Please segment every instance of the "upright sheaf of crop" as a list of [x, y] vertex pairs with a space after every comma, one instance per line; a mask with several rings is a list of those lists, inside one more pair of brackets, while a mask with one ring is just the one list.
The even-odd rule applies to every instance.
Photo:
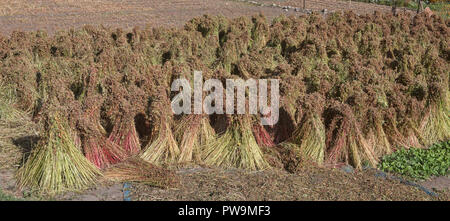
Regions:
[[173, 135], [170, 125], [170, 118], [166, 116], [162, 116], [152, 132], [152, 142], [144, 148], [144, 152], [140, 153], [140, 157], [145, 160], [156, 165], [175, 164], [180, 154], [180, 150], [176, 141]]
[[242, 17], [234, 20], [229, 24], [228, 29], [223, 31], [220, 35], [221, 48], [218, 51], [219, 58], [226, 72], [231, 73], [233, 68], [232, 65], [236, 63], [239, 59], [242, 54], [248, 54], [248, 48], [251, 47], [252, 42], [251, 33], [252, 25], [251, 21], [247, 18]]
[[[101, 109], [102, 118], [106, 120], [105, 122], [112, 123], [112, 129], [108, 139], [113, 143], [121, 147], [127, 154], [129, 156], [137, 155], [141, 149], [141, 143], [136, 129], [135, 120], [137, 113], [144, 113], [147, 100], [145, 89], [147, 89], [149, 80], [144, 78], [132, 68], [124, 74], [127, 80], [123, 79], [123, 82], [119, 83], [123, 75], [117, 74], [110, 74], [105, 81], [106, 90], [109, 96], [106, 97]], [[140, 82], [139, 87], [132, 83], [134, 82]]]
[[322, 164], [324, 160], [325, 144], [325, 128], [319, 115], [317, 114], [311, 113], [306, 115], [292, 135], [291, 142], [297, 144], [304, 157], [307, 157], [315, 163]]
[[130, 155], [135, 155], [139, 153], [141, 149], [139, 138], [135, 127], [134, 120], [131, 116], [127, 115], [128, 116], [121, 117], [116, 120], [112, 131], [108, 138], [112, 143], [116, 144], [121, 147]]
[[252, 41], [253, 41], [252, 45], [252, 49], [261, 49], [265, 47], [270, 38], [270, 28], [268, 23], [267, 22], [266, 17], [261, 14], [253, 16], [252, 17], [252, 21], [253, 25], [251, 33]]
[[199, 115], [191, 114], [183, 117], [181, 119], [177, 124], [174, 130], [175, 137], [178, 142], [180, 150], [180, 155], [178, 161], [180, 163], [188, 163], [192, 162], [201, 163], [201, 158], [202, 148], [204, 148], [206, 144], [212, 141], [215, 137], [215, 131], [211, 126], [207, 115]]
[[97, 78], [96, 70], [92, 70], [86, 79], [85, 96], [82, 100], [83, 106], [82, 108], [83, 112], [78, 118], [77, 126], [80, 133], [82, 148], [87, 159], [99, 168], [102, 169], [124, 160], [128, 156], [126, 151], [107, 137], [107, 132], [101, 124], [100, 121], [101, 116], [100, 111], [100, 106], [104, 100], [102, 96], [96, 92]]
[[299, 108], [304, 109], [305, 114], [294, 131], [289, 141], [299, 146], [299, 150], [302, 152], [303, 156], [308, 158], [310, 160], [319, 164], [322, 164], [324, 160], [324, 155], [326, 147], [325, 142], [326, 141], [325, 134], [325, 128], [323, 123], [321, 119], [321, 114], [323, 111], [323, 106], [324, 100], [319, 94], [315, 93], [316, 94], [306, 96], [305, 101], [301, 103]]
[[334, 104], [325, 111], [326, 120], [328, 119], [326, 136], [327, 150], [325, 163], [334, 164], [342, 162], [351, 164], [353, 166], [358, 169], [362, 169], [363, 166], [367, 164], [372, 166], [376, 166], [378, 162], [375, 156], [373, 149], [364, 137], [355, 118], [354, 117], [351, 108], [341, 104]]
[[170, 101], [166, 93], [165, 89], [161, 87], [155, 101], [152, 102], [151, 109], [153, 120], [154, 125], [151, 132], [151, 142], [145, 147], [143, 152], [141, 152], [140, 157], [145, 160], [153, 164], [157, 165], [176, 164], [180, 154], [180, 150], [173, 134], [171, 126], [172, 120], [172, 114], [171, 110]]
[[202, 17], [194, 18], [187, 23], [185, 25], [184, 29], [188, 31], [195, 39], [193, 42], [194, 46], [192, 48], [193, 56], [200, 58], [205, 65], [210, 66], [216, 61], [216, 55], [217, 51], [221, 46], [221, 38], [228, 24], [228, 19], [222, 16], [213, 16], [205, 15]]
[[71, 131], [65, 119], [59, 113], [54, 113], [48, 117], [47, 123], [47, 127], [43, 132], [44, 134], [26, 162], [18, 171], [16, 176], [18, 185], [21, 189], [26, 186], [43, 194], [47, 194], [51, 195], [67, 191], [81, 190], [89, 187], [95, 183], [99, 175], [101, 175], [99, 170], [84, 157], [80, 150], [76, 146], [73, 140], [73, 131]]
[[450, 110], [449, 105], [450, 101], [448, 93], [444, 94], [445, 98], [435, 102], [430, 102], [428, 111], [427, 111], [423, 120], [421, 124], [420, 130], [426, 142], [425, 145], [429, 145], [436, 142], [440, 141], [444, 141], [450, 139]]
[[263, 154], [255, 139], [252, 132], [251, 123], [249, 117], [235, 116], [230, 116], [230, 124], [226, 131], [216, 139], [206, 145], [203, 156], [203, 162], [208, 165], [221, 167], [224, 168], [237, 168], [249, 170], [260, 170], [268, 168], [269, 165], [264, 158]]
[[371, 109], [368, 114], [369, 121], [368, 126], [370, 127], [368, 132], [367, 133], [366, 138], [368, 143], [373, 147], [375, 155], [379, 158], [379, 157], [383, 156], [392, 152], [391, 146], [387, 136], [385, 132], [384, 132], [382, 119], [379, 112], [378, 114], [376, 109]]
[[274, 127], [275, 133], [275, 137], [274, 139], [275, 143], [280, 143], [290, 138], [292, 134], [295, 129], [295, 125], [297, 125], [301, 120], [303, 116], [303, 109], [299, 107], [296, 103], [300, 96], [304, 95], [306, 92], [306, 88], [304, 84], [302, 76], [296, 76], [289, 75], [285, 76], [282, 76], [280, 91], [281, 98], [280, 102], [282, 107], [278, 110], [280, 114], [278, 123]]

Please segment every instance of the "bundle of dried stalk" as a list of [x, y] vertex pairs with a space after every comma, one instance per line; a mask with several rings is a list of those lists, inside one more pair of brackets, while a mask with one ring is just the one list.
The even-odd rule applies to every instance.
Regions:
[[104, 177], [110, 180], [120, 182], [137, 182], [142, 183], [153, 186], [165, 188], [174, 187], [179, 183], [179, 179], [177, 175], [172, 171], [167, 169], [161, 168], [147, 162], [140, 158], [136, 157], [131, 157], [125, 161], [117, 164], [109, 168], [104, 171]]
[[264, 158], [263, 154], [253, 135], [250, 117], [246, 115], [229, 115], [230, 124], [226, 131], [216, 139], [206, 145], [203, 155], [204, 163], [208, 165], [216, 166], [226, 168], [237, 168], [251, 170], [262, 170], [270, 167]]
[[97, 177], [101, 175], [100, 171], [84, 157], [82, 153], [76, 146], [73, 139], [73, 133], [64, 117], [59, 112], [49, 113], [46, 119], [46, 125], [42, 132], [42, 138], [33, 150], [30, 156], [17, 173], [17, 183], [20, 188], [28, 187], [42, 194], [52, 195], [66, 191], [77, 191], [87, 188], [96, 183]]

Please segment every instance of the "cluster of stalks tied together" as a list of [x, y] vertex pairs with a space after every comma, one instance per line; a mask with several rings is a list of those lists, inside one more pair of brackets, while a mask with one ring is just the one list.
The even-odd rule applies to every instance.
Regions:
[[[272, 167], [276, 161], [282, 162], [281, 168], [294, 172], [301, 161], [307, 160], [323, 166], [349, 164], [357, 168], [376, 165], [382, 156], [403, 147], [426, 147], [432, 143], [450, 138], [449, 56], [450, 22], [434, 15], [420, 14], [414, 16], [402, 12], [395, 15], [378, 13], [360, 16], [350, 12], [330, 14], [326, 17], [316, 14], [293, 17], [278, 16], [270, 24], [263, 15], [231, 19], [207, 16], [191, 19], [183, 28], [173, 29], [155, 28], [124, 30], [88, 26], [75, 30], [62, 31], [51, 36], [43, 32], [14, 32], [8, 37], [0, 36], [0, 88], [15, 88], [7, 97], [15, 101], [1, 104], [29, 113], [34, 121], [41, 126], [40, 139], [17, 173], [18, 186], [54, 193], [85, 188], [95, 183], [103, 175], [110, 179], [162, 184], [173, 181], [160, 179], [160, 175], [175, 176], [158, 166], [201, 165], [252, 170], [260, 170]], [[174, 116], [171, 110], [171, 100], [174, 96], [170, 90], [171, 82], [180, 75], [191, 79], [195, 69], [208, 74], [207, 78], [232, 79], [280, 79], [280, 119], [275, 126], [262, 126], [256, 116], [234, 114], [230, 115], [212, 116], [200, 114]]]

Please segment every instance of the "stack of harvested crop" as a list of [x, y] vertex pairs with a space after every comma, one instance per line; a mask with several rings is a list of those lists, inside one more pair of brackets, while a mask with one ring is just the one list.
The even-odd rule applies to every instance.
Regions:
[[[426, 112], [420, 127], [422, 133], [425, 140], [425, 145], [430, 145], [435, 142], [448, 140], [450, 137], [450, 96], [448, 90], [448, 84], [434, 82], [431, 87], [431, 93], [430, 98], [428, 101], [428, 109]], [[447, 77], [448, 80], [448, 74]]]
[[46, 124], [43, 129], [43, 133], [41, 139], [34, 149], [25, 163], [19, 170], [17, 174], [17, 180], [19, 188], [28, 187], [40, 193], [52, 195], [65, 191], [70, 191], [81, 190], [89, 187], [95, 183], [101, 172], [85, 158], [79, 148], [76, 147], [73, 138], [74, 131], [71, 130], [64, 115], [58, 111], [48, 111], [45, 117]]
[[323, 112], [324, 104], [324, 100], [320, 94], [316, 93], [306, 96], [301, 103], [300, 101], [299, 107], [302, 108], [304, 113], [302, 118], [289, 141], [298, 145], [300, 150], [303, 154], [303, 156], [309, 158], [310, 160], [319, 164], [322, 164], [324, 160], [324, 153], [326, 148], [325, 143], [325, 128], [321, 116]]
[[190, 114], [182, 117], [177, 123], [174, 129], [174, 134], [177, 141], [178, 141], [180, 150], [179, 163], [187, 163], [192, 162], [201, 163], [201, 154], [206, 144], [211, 142], [215, 137], [215, 130], [211, 127], [208, 115], [204, 115]]
[[86, 97], [83, 100], [83, 107], [82, 105], [83, 113], [79, 117], [77, 126], [80, 132], [82, 147], [86, 158], [99, 168], [104, 168], [109, 166], [109, 165], [117, 163], [125, 159], [127, 155], [126, 151], [119, 146], [108, 139], [106, 132], [100, 122], [100, 106], [103, 100], [100, 94], [97, 94], [95, 89], [97, 85], [96, 76], [95, 72], [91, 72], [89, 76], [88, 76]]
[[368, 118], [369, 131], [368, 131], [366, 136], [368, 144], [373, 147], [375, 155], [378, 158], [392, 152], [391, 145], [385, 132], [383, 126], [382, 115], [374, 108], [370, 108], [372, 109], [369, 109], [367, 118]]
[[113, 122], [112, 130], [108, 138], [111, 142], [116, 144], [126, 151], [128, 155], [135, 155], [139, 153], [141, 149], [141, 146], [138, 134], [136, 130], [135, 122], [134, 118], [138, 109], [144, 109], [140, 108], [142, 101], [136, 98], [140, 95], [142, 97], [146, 97], [136, 91], [134, 96], [130, 96], [131, 93], [121, 87], [116, 85], [116, 82], [112, 82], [111, 91], [111, 96], [107, 99], [105, 107], [106, 113], [105, 115], [111, 119], [112, 117], [112, 124]]
[[377, 165], [377, 160], [373, 151], [373, 147], [368, 144], [361, 131], [352, 112], [351, 108], [344, 104], [338, 102], [334, 102], [325, 110], [326, 128], [326, 142], [328, 150], [327, 150], [325, 162], [331, 164], [336, 164], [340, 162], [344, 162], [350, 164], [356, 168], [361, 169], [364, 165], [373, 166]]
[[230, 115], [229, 118], [230, 123], [224, 134], [220, 135], [217, 139], [208, 144], [205, 149], [203, 157], [205, 164], [227, 168], [238, 168], [250, 170], [260, 170], [268, 168], [269, 165], [264, 158], [263, 154], [254, 137], [252, 131], [251, 118], [246, 115]]
[[166, 110], [171, 110], [170, 101], [167, 95], [165, 89], [161, 90], [157, 99], [153, 101], [151, 107], [153, 127], [151, 133], [151, 142], [145, 147], [143, 152], [140, 155], [140, 157], [147, 161], [156, 165], [169, 164], [176, 163], [178, 159], [180, 154], [180, 150], [174, 136], [170, 126], [173, 120], [172, 116], [172, 112]]
[[115, 121], [114, 126], [111, 133], [108, 138], [112, 143], [116, 144], [121, 147], [130, 155], [134, 155], [140, 152], [141, 148], [139, 139], [134, 122], [134, 119], [129, 116], [131, 115], [125, 115], [119, 118]]

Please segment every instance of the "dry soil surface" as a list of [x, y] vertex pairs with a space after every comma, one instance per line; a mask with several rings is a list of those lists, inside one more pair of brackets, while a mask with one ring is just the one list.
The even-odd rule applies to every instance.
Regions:
[[[298, 15], [304, 13], [291, 9], [287, 11], [279, 7], [272, 7], [272, 3], [282, 6], [290, 6], [301, 7], [303, 0], [257, 0], [252, 2], [247, 0], [133, 0], [39, 0], [2, 0], [0, 7], [0, 33], [9, 34], [15, 30], [27, 31], [32, 30], [45, 30], [50, 33], [63, 29], [80, 27], [87, 24], [94, 25], [104, 25], [114, 27], [129, 28], [148, 25], [153, 26], [175, 27], [183, 26], [186, 21], [205, 14], [233, 17], [263, 13], [269, 20], [281, 14], [292, 15]], [[319, 11], [325, 8], [329, 11], [351, 10], [358, 14], [371, 13], [376, 10], [389, 11], [389, 7], [365, 3], [330, 0], [307, 0], [306, 8], [315, 11]]]
[[[325, 9], [329, 12], [350, 10], [358, 14], [363, 14], [372, 13], [375, 11], [391, 12], [392, 8], [388, 6], [358, 2], [346, 0], [347, 1], [339, 0], [305, 0], [305, 9], [309, 9], [313, 11], [321, 11]], [[303, 9], [304, 3], [303, 5], [304, 0], [256, 0], [256, 2], [260, 2], [269, 5], [275, 4], [281, 6], [289, 6]]]
[[305, 166], [295, 174], [275, 170], [255, 172], [249, 172], [238, 170], [225, 170], [198, 168], [178, 171], [181, 178], [180, 184], [177, 188], [167, 189], [161, 189], [133, 183], [131, 200], [208, 200], [218, 200], [261, 201], [274, 200], [278, 201], [329, 200], [381, 200], [385, 201], [422, 200], [442, 200], [446, 201], [450, 200], [448, 191], [439, 192], [438, 197], [433, 197], [415, 187], [406, 185], [394, 179], [386, 179], [375, 176], [376, 170], [370, 170], [351, 173], [344, 172], [338, 169], [322, 168]]
[[[447, 178], [446, 184], [434, 180], [428, 181], [427, 185], [422, 184], [439, 195], [437, 197], [429, 195], [416, 187], [404, 184], [394, 179], [376, 177], [376, 170], [369, 170], [350, 173], [338, 169], [311, 167], [305, 166], [294, 174], [279, 170], [271, 170], [255, 172], [244, 171], [235, 169], [231, 170], [225, 170], [209, 168], [199, 168], [183, 169], [178, 171], [179, 184], [174, 187], [165, 189], [137, 183], [131, 183], [129, 199], [133, 201], [156, 201], [160, 200], [169, 201], [185, 200], [206, 201], [216, 200], [247, 201], [289, 201], [334, 200], [342, 201], [357, 200], [407, 201], [411, 200], [430, 201], [440, 200], [445, 201], [450, 201], [449, 183]], [[97, 186], [82, 192], [72, 192], [63, 194], [50, 198], [44, 198], [17, 190], [14, 177], [15, 168], [0, 170], [0, 187], [4, 193], [15, 196], [16, 198], [28, 200], [99, 201], [124, 201], [123, 183], [114, 183], [103, 181]], [[445, 186], [436, 186], [434, 181]]]

